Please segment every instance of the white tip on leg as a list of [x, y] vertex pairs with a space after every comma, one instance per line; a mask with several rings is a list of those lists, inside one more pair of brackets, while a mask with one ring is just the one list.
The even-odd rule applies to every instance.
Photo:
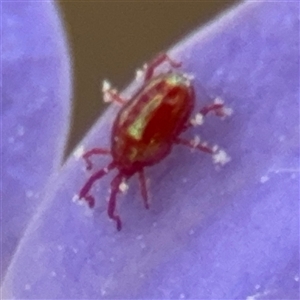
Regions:
[[135, 77], [137, 80], [143, 78], [144, 74], [144, 71], [140, 69], [137, 69], [136, 72], [136, 76]]
[[217, 96], [214, 100], [214, 104], [216, 105], [220, 105], [222, 106], [217, 113], [217, 115], [224, 117], [227, 117], [232, 115], [233, 111], [231, 108], [227, 107], [224, 106], [224, 102], [222, 98], [218, 97]]
[[214, 100], [214, 104], [224, 104], [224, 102], [222, 98], [220, 97], [216, 97]]
[[213, 152], [216, 153], [219, 148], [219, 146], [218, 145], [214, 145], [212, 148]]
[[77, 147], [73, 153], [73, 155], [77, 161], [78, 160], [83, 156], [85, 149], [83, 145], [82, 145], [78, 147]]
[[76, 203], [77, 204], [78, 203], [80, 199], [78, 194], [75, 194], [72, 198], [72, 202]]
[[111, 85], [109, 81], [107, 80], [103, 80], [102, 87], [102, 92], [104, 93], [111, 89]]
[[200, 143], [200, 141], [201, 141], [199, 136], [197, 134], [192, 141], [191, 139], [191, 143], [192, 147], [196, 148]]
[[81, 200], [78, 194], [75, 194], [72, 198], [72, 202], [80, 206], [88, 206], [86, 201]]
[[224, 115], [227, 116], [231, 116], [233, 113], [233, 109], [228, 107], [224, 107], [223, 110]]
[[108, 80], [104, 80], [102, 86], [103, 100], [105, 103], [109, 103], [113, 101], [113, 95], [116, 94], [117, 94], [117, 90], [112, 88], [110, 82]]
[[195, 75], [190, 73], [185, 73], [184, 72], [183, 77], [189, 81], [193, 81], [195, 79]]
[[192, 121], [190, 121], [193, 126], [199, 126], [203, 124], [204, 122], [204, 118], [203, 114], [199, 113], [197, 113], [193, 119], [190, 120]]
[[231, 159], [228, 155], [224, 150], [219, 150], [213, 154], [213, 162], [216, 164], [224, 165], [230, 161]]
[[121, 183], [120, 182], [119, 189], [122, 193], [126, 193], [129, 187], [127, 183], [124, 181]]
[[112, 102], [111, 96], [107, 93], [104, 93], [103, 97], [103, 101], [106, 103], [108, 103]]
[[112, 91], [110, 82], [108, 80], [104, 80], [102, 86], [103, 100], [105, 103], [109, 103], [112, 102], [111, 94], [108, 92]]

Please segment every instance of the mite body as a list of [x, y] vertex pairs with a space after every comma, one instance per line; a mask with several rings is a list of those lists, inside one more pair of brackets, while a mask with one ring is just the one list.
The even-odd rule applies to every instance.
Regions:
[[[169, 154], [174, 144], [180, 144], [203, 151], [212, 155], [216, 163], [224, 164], [229, 160], [225, 152], [217, 147], [210, 147], [196, 139], [190, 141], [179, 137], [181, 133], [194, 125], [200, 125], [206, 115], [210, 112], [222, 117], [229, 115], [230, 110], [224, 107], [222, 101], [216, 101], [210, 105], [203, 108], [197, 113], [195, 119], [190, 119], [195, 105], [195, 93], [190, 77], [183, 73], [173, 70], [179, 68], [181, 64], [174, 62], [165, 54], [161, 54], [144, 69], [144, 82], [142, 86], [130, 100], [122, 99], [114, 88], [113, 90], [105, 81], [103, 91], [105, 100], [116, 102], [122, 105], [113, 124], [111, 139], [111, 149], [95, 148], [86, 152], [83, 156], [87, 164], [87, 169], [91, 170], [93, 166], [91, 160], [91, 156], [101, 154], [108, 154], [112, 156], [112, 161], [104, 168], [93, 173], [82, 188], [78, 198], [86, 200], [90, 207], [94, 206], [95, 200], [90, 191], [94, 183], [113, 169], [117, 169], [117, 174], [111, 182], [111, 192], [108, 205], [108, 216], [116, 222], [117, 229], [121, 230], [122, 225], [121, 220], [116, 211], [117, 194], [126, 189], [126, 182], [134, 174], [138, 174], [143, 199], [145, 207], [149, 209], [148, 196], [144, 168], [158, 163]], [[153, 75], [156, 67], [167, 61], [173, 69], [158, 76]]]
[[169, 154], [176, 138], [183, 130], [185, 125], [189, 119], [194, 106], [194, 91], [192, 86], [185, 76], [177, 73], [167, 73], [152, 79], [129, 101], [122, 107], [114, 122], [111, 139], [111, 149], [113, 158], [119, 169], [126, 174], [130, 175], [143, 168], [157, 163], [167, 155]]

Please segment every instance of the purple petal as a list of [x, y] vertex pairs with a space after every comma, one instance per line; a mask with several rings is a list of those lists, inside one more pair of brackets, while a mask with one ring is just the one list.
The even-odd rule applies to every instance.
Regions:
[[[232, 161], [217, 171], [208, 156], [197, 152], [192, 153], [183, 147], [175, 147], [169, 158], [145, 171], [151, 182], [150, 191], [152, 200], [150, 212], [143, 209], [136, 178], [131, 180], [129, 193], [120, 199], [118, 208], [124, 224], [123, 230], [118, 233], [106, 215], [106, 202], [111, 174], [97, 183], [92, 192], [97, 198], [97, 208], [91, 212], [87, 207], [73, 204], [72, 200], [89, 175], [82, 160], [78, 158], [80, 147], [74, 153], [53, 185], [57, 189], [48, 191], [48, 200], [42, 208], [37, 219], [31, 224], [7, 275], [3, 289], [7, 297], [27, 299], [155, 299], [159, 298], [226, 299], [271, 299], [299, 297], [299, 262], [298, 258], [299, 232], [299, 55], [299, 3], [276, 3], [259, 2], [242, 4], [219, 20], [191, 36], [173, 50], [172, 57], [182, 61], [185, 71], [194, 74], [199, 108], [206, 103], [204, 92], [212, 97], [221, 96], [234, 111], [233, 116], [224, 121], [211, 116], [202, 127], [185, 134], [189, 137], [198, 132], [204, 140], [218, 144], [230, 154]], [[106, 147], [109, 143], [109, 133], [117, 108], [113, 108], [98, 122], [82, 144], [88, 149], [93, 146]], [[95, 159], [99, 168], [108, 164], [110, 158], [100, 157]], [[130, 96], [130, 89], [125, 93]]]
[[2, 238], [2, 258], [1, 275], [5, 271], [28, 222], [36, 208], [41, 202], [43, 198], [43, 190], [51, 174], [58, 169], [61, 163], [69, 125], [70, 99], [70, 68], [65, 39], [55, 6], [50, 2], [12, 2], [3, 2], [2, 25], [2, 40], [3, 44], [2, 53], [2, 69], [3, 75], [1, 120], [4, 127], [1, 146], [1, 152], [3, 156], [2, 175], [3, 180], [2, 201], [2, 218], [1, 222]]

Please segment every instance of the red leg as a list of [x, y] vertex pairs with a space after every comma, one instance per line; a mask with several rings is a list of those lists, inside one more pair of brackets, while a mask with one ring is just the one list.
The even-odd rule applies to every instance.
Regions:
[[117, 225], [117, 230], [120, 231], [122, 227], [122, 223], [120, 218], [119, 215], [115, 213], [116, 207], [117, 195], [120, 191], [119, 187], [124, 177], [122, 173], [120, 173], [112, 180], [111, 185], [111, 192], [108, 205], [108, 214], [109, 218], [115, 221]]
[[220, 103], [215, 103], [208, 106], [203, 107], [200, 111], [200, 113], [204, 116], [211, 112], [215, 114], [216, 116], [223, 117], [227, 115], [226, 111], [224, 109], [224, 104]]
[[144, 204], [146, 209], [149, 209], [148, 194], [147, 189], [146, 180], [143, 168], [138, 174], [139, 176], [139, 180], [140, 184], [141, 192], [143, 198]]
[[105, 155], [110, 154], [110, 150], [101, 148], [94, 148], [84, 153], [83, 158], [85, 161], [87, 166], [87, 170], [91, 170], [93, 165], [90, 159], [91, 156], [96, 155]]
[[89, 194], [90, 190], [95, 182], [96, 181], [100, 179], [116, 166], [114, 164], [112, 161], [107, 167], [100, 170], [92, 175], [85, 184], [82, 188], [79, 193], [79, 198], [81, 199], [83, 198], [88, 204], [90, 208], [93, 208], [95, 204], [95, 200], [93, 196]]
[[104, 101], [107, 102], [115, 102], [122, 105], [126, 103], [126, 99], [125, 101], [115, 90], [111, 90], [106, 92], [106, 95], [104, 95], [104, 99], [109, 99], [109, 101]]
[[200, 114], [204, 116], [211, 112], [215, 114], [215, 115], [219, 117], [223, 117], [230, 116], [232, 113], [232, 109], [224, 106], [223, 100], [221, 98], [217, 97], [212, 104], [204, 107], [200, 110]]
[[212, 113], [219, 117], [223, 117], [230, 116], [232, 112], [233, 111], [229, 108], [224, 106], [223, 102], [217, 98], [213, 104], [204, 107], [196, 114], [194, 118], [189, 121], [184, 127], [182, 131], [186, 130], [192, 126], [202, 125], [207, 114]]
[[156, 68], [160, 65], [165, 62], [168, 62], [173, 68], [177, 68], [181, 66], [181, 63], [177, 62], [173, 60], [165, 53], [160, 53], [156, 58], [148, 64], [146, 65], [144, 81], [146, 82], [147, 81], [153, 77], [153, 74]]
[[203, 143], [195, 143], [195, 141], [191, 140], [189, 140], [181, 138], [177, 138], [175, 141], [175, 143], [184, 145], [188, 147], [193, 149], [197, 149], [206, 153], [213, 154], [215, 153], [214, 149], [210, 147]]
[[224, 165], [230, 161], [231, 159], [224, 150], [220, 149], [219, 148], [218, 146], [210, 147], [205, 144], [207, 143], [200, 143], [200, 141], [196, 139], [194, 140], [188, 140], [181, 138], [176, 138], [175, 143], [184, 145], [190, 148], [199, 150], [212, 155], [213, 162], [220, 165]]

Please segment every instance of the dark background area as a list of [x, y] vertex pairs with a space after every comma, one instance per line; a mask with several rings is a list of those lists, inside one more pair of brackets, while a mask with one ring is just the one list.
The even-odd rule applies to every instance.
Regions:
[[74, 82], [73, 93], [73, 106], [71, 131], [66, 152], [67, 156], [100, 115], [105, 107], [102, 100], [101, 88], [103, 79], [108, 79], [116, 89], [121, 90], [134, 78], [135, 71], [159, 52], [167, 49], [201, 25], [210, 20], [225, 9], [239, 1], [229, 1], [125, 1], [59, 1], [59, 3], [67, 32], [72, 58]]

